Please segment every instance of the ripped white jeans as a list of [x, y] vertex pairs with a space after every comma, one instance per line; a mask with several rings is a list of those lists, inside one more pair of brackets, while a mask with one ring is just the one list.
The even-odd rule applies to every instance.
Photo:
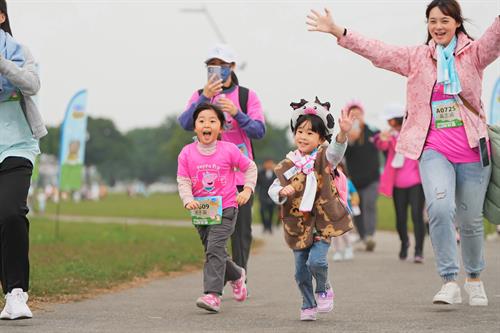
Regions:
[[445, 282], [456, 280], [459, 270], [458, 254], [455, 225], [459, 228], [460, 236], [460, 243], [464, 268], [468, 277], [478, 277], [485, 266], [484, 255], [483, 204], [491, 173], [491, 166], [483, 167], [480, 162], [474, 163], [451, 163], [441, 154], [433, 150], [425, 150], [419, 161], [419, 166], [426, 202], [426, 206], [429, 217], [430, 236], [435, 255], [437, 268], [439, 274]]

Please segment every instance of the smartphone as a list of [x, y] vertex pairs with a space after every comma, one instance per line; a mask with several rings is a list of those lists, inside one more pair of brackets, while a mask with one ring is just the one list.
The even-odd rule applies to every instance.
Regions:
[[489, 165], [490, 164], [487, 146], [487, 142], [485, 137], [481, 137], [479, 141], [479, 151], [482, 164], [483, 167], [485, 167]]
[[[208, 66], [207, 67], [207, 77], [208, 81], [213, 80], [221, 80], [221, 66], [210, 65]], [[213, 79], [214, 75], [216, 77]]]

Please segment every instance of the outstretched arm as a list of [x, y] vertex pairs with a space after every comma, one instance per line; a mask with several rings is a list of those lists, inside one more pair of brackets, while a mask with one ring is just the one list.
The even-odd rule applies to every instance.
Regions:
[[482, 69], [486, 68], [487, 66], [498, 58], [500, 54], [500, 16], [497, 16], [494, 22], [476, 42], [477, 44], [477, 59], [479, 67]]
[[325, 15], [312, 10], [307, 17], [308, 21], [306, 22], [309, 27], [308, 30], [329, 33], [336, 37], [339, 45], [348, 49], [368, 59], [377, 67], [392, 71], [404, 76], [408, 76], [410, 72], [411, 55], [415, 47], [405, 47], [389, 45], [377, 40], [368, 38], [347, 29], [335, 23], [329, 10], [325, 8]]

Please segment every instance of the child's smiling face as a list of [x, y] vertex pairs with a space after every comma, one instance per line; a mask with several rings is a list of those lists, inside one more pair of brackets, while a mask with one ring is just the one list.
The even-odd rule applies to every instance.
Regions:
[[309, 154], [321, 144], [325, 141], [320, 137], [319, 133], [313, 131], [312, 126], [310, 121], [305, 121], [299, 125], [296, 130], [294, 137], [294, 141], [297, 147], [302, 154]]
[[211, 109], [207, 109], [200, 112], [196, 118], [194, 131], [196, 134], [199, 142], [203, 144], [210, 144], [216, 141], [222, 131], [221, 121], [219, 120], [215, 111]]

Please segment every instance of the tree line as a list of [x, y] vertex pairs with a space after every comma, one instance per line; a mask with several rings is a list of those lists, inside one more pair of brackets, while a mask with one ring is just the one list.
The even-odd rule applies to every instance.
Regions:
[[[95, 165], [106, 184], [113, 185], [118, 181], [134, 180], [138, 179], [148, 184], [162, 180], [175, 180], [177, 165], [177, 157], [183, 146], [193, 141], [194, 132], [185, 131], [178, 124], [175, 116], [169, 116], [159, 126], [133, 129], [123, 133], [117, 129], [112, 119], [88, 117], [87, 138], [85, 153], [85, 166]], [[280, 127], [267, 122], [266, 127], [266, 136], [261, 140], [254, 140], [253, 144], [255, 151], [256, 164], [260, 164], [265, 158], [271, 158], [277, 161], [283, 157], [291, 148], [288, 138], [289, 127], [285, 126]], [[42, 153], [59, 156], [60, 134], [60, 127], [49, 127], [47, 136], [41, 139], [40, 146]]]

